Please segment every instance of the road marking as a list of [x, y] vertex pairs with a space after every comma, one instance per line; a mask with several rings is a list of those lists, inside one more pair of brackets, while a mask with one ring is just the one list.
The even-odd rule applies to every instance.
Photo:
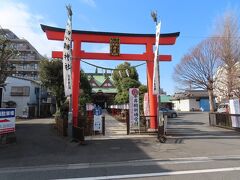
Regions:
[[[206, 138], [204, 139], [213, 138], [222, 139], [227, 138], [231, 138], [240, 139], [240, 138], [239, 134], [229, 136], [217, 135], [202, 135], [199, 133], [195, 134], [197, 133], [190, 133], [182, 135], [177, 135], [177, 134], [176, 132], [174, 136], [171, 135], [167, 136], [167, 139], [197, 139], [201, 138], [199, 139]], [[182, 133], [177, 133], [180, 134], [184, 134]]]
[[230, 168], [225, 168], [211, 169], [193, 170], [183, 171], [165, 172], [155, 173], [139, 174], [121, 175], [109, 176], [91, 177], [83, 178], [79, 178], [61, 179], [56, 179], [59, 180], [95, 180], [112, 179], [119, 179], [134, 178], [151, 177], [167, 176], [178, 175], [195, 174], [209, 173], [218, 172], [224, 172], [235, 171], [239, 171], [240, 169], [240, 167], [232, 167]]
[[12, 173], [31, 172], [44, 171], [63, 170], [74, 170], [78, 169], [95, 168], [100, 168], [119, 167], [128, 167], [148, 166], [159, 165], [174, 164], [178, 164], [197, 163], [201, 163], [212, 161], [210, 160], [197, 160], [171, 161], [165, 160], [167, 161], [159, 161], [150, 160], [146, 161], [137, 161], [117, 162], [97, 163], [88, 163], [76, 164], [56, 165], [39, 166], [31, 167], [21, 167], [5, 168], [1, 168], [0, 170], [0, 174], [8, 173]]
[[222, 156], [200, 157], [191, 157], [179, 158], [157, 159], [150, 159], [134, 160], [118, 162], [111, 162], [89, 163], [68, 164], [56, 165], [43, 165], [39, 166], [21, 167], [14, 167], [0, 168], [0, 174], [9, 173], [33, 172], [45, 171], [62, 170], [74, 170], [79, 169], [94, 168], [98, 168], [119, 167], [131, 167], [157, 165], [178, 164], [198, 163], [202, 163], [211, 162], [218, 160], [232, 160], [230, 159], [240, 160], [240, 155], [222, 155]]

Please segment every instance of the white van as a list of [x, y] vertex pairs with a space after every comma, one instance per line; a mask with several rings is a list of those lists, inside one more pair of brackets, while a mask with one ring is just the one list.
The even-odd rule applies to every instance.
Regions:
[[218, 107], [217, 112], [222, 113], [229, 113], [229, 103], [221, 103]]

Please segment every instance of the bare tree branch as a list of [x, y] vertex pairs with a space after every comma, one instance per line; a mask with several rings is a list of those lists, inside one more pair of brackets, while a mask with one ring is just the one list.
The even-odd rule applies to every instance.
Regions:
[[218, 95], [223, 97], [224, 98], [229, 99], [235, 96], [240, 97], [237, 92], [240, 87], [240, 78], [239, 80], [240, 74], [239, 67], [240, 55], [240, 34], [238, 21], [238, 17], [235, 13], [231, 11], [232, 12], [228, 11], [230, 12], [225, 13], [223, 17], [220, 19], [220, 23], [217, 25], [218, 29], [216, 34], [220, 37], [221, 42], [220, 40], [219, 54], [220, 54], [223, 65], [218, 71], [217, 75], [218, 80], [216, 83], [216, 91]]
[[10, 58], [14, 57], [18, 53], [16, 49], [13, 46], [11, 39], [10, 40], [6, 34], [5, 30], [0, 28], [0, 86], [4, 86], [4, 83], [7, 77], [12, 74], [14, 68], [12, 64], [9, 61]]
[[219, 56], [218, 57], [219, 39], [217, 38], [210, 38], [203, 41], [190, 51], [190, 53], [186, 55], [182, 58], [180, 63], [175, 67], [174, 79], [179, 83], [183, 85], [190, 84], [191, 88], [202, 89], [208, 90], [209, 96], [210, 106], [210, 110], [214, 112], [213, 88], [214, 88], [213, 84], [215, 80], [214, 75], [215, 74], [220, 63]]

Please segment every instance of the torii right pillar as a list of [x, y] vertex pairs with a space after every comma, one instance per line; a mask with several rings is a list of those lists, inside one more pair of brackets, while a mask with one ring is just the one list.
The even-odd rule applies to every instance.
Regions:
[[[147, 56], [148, 58], [146, 62], [147, 66], [147, 80], [148, 94], [149, 106], [150, 122], [150, 129], [156, 129], [158, 128], [158, 124], [157, 113], [158, 108], [156, 107], [159, 105], [157, 100], [158, 96], [153, 94], [153, 78], [154, 64], [154, 60], [153, 45], [154, 45], [152, 41], [149, 41], [146, 45], [146, 50]], [[159, 44], [164, 45], [171, 45], [175, 44], [176, 38], [177, 37], [179, 36], [179, 32], [174, 38], [174, 36], [166, 38], [160, 38]], [[171, 57], [170, 55], [166, 56], [162, 55], [160, 56], [159, 57], [159, 61], [171, 61]]]
[[149, 105], [149, 112], [151, 117], [150, 118], [150, 128], [153, 129], [157, 129], [158, 124], [157, 119], [157, 105], [158, 107], [157, 100], [157, 96], [153, 94], [153, 77], [154, 63], [153, 58], [154, 60], [154, 54], [150, 52], [153, 52], [153, 47], [152, 43], [148, 43], [146, 47], [146, 52], [148, 52], [148, 61], [146, 61], [147, 65], [147, 81]]

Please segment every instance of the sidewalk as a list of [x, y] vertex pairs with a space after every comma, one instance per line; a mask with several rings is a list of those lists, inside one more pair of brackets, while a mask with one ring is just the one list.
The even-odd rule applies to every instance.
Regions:
[[111, 138], [109, 137], [123, 136], [127, 135], [127, 130], [126, 123], [122, 122], [121, 122], [117, 120], [112, 116], [107, 113], [107, 111], [104, 112], [105, 118], [105, 136]]

